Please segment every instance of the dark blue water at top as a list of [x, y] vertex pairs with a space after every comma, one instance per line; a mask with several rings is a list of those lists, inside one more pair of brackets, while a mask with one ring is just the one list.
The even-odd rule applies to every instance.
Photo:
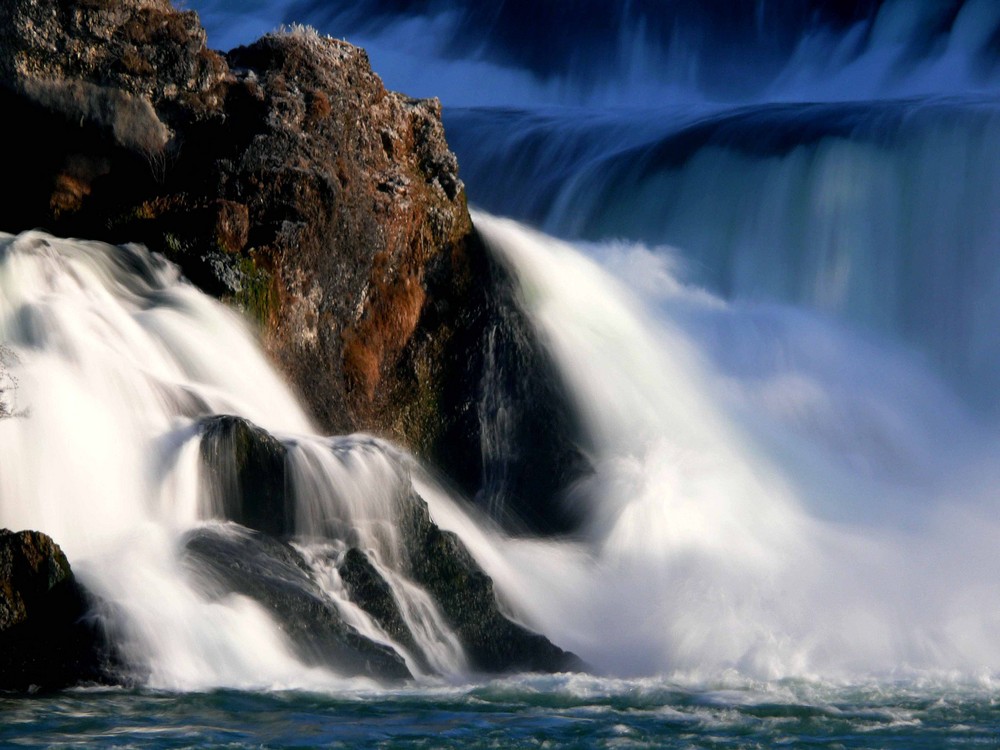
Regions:
[[449, 104], [511, 104], [531, 101], [652, 104], [693, 98], [723, 101], [758, 101], [776, 98], [873, 98], [905, 93], [946, 93], [994, 88], [1000, 71], [1000, 9], [988, 0], [639, 0], [626, 3], [608, 0], [479, 3], [472, 0], [257, 0], [247, 3], [224, 0], [200, 0], [192, 5], [203, 13], [212, 43], [225, 49], [282, 23], [309, 23], [323, 32], [367, 46], [376, 68], [392, 87], [419, 96], [438, 96]]

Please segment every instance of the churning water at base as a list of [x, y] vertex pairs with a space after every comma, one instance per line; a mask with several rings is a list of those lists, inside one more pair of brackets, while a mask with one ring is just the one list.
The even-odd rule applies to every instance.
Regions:
[[254, 693], [224, 691], [187, 695], [124, 691], [75, 691], [50, 697], [13, 701], [0, 699], [0, 743], [28, 747], [275, 748], [327, 747], [434, 748], [734, 748], [781, 747], [803, 739], [811, 746], [838, 748], [923, 748], [996, 746], [1000, 722], [994, 686], [943, 682], [908, 685], [866, 684], [850, 687], [791, 681], [771, 685], [736, 679], [722, 679], [698, 688], [657, 680], [615, 680], [578, 676], [512, 678], [484, 684], [406, 691], [345, 691], [337, 695], [296, 692]]

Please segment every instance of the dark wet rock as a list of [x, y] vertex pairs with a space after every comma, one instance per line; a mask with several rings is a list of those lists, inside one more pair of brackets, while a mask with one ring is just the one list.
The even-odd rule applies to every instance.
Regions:
[[411, 490], [403, 508], [403, 522], [410, 576], [432, 596], [459, 637], [472, 667], [483, 672], [503, 672], [526, 671], [554, 672], [583, 670], [583, 664], [576, 656], [557, 647], [545, 637], [515, 622], [503, 613], [498, 603], [492, 579], [485, 573], [454, 533], [441, 530], [432, 521], [425, 501]]
[[5, 117], [0, 169], [18, 183], [0, 204], [0, 231], [35, 228], [118, 243], [142, 242], [176, 262], [193, 283], [243, 309], [260, 323], [263, 344], [302, 395], [320, 426], [329, 433], [368, 432], [392, 439], [444, 467], [458, 485], [514, 529], [567, 532], [575, 523], [559, 504], [559, 495], [585, 465], [562, 389], [540, 346], [514, 306], [505, 272], [494, 265], [472, 227], [456, 159], [446, 144], [437, 100], [416, 100], [386, 90], [363, 50], [304, 29], [275, 33], [224, 55], [208, 50], [196, 14], [174, 10], [165, 0], [11, 0], [0, 4], [0, 109]]
[[420, 663], [422, 668], [426, 669], [428, 665], [421, 650], [406, 624], [389, 584], [371, 562], [365, 552], [352, 547], [346, 553], [338, 569], [350, 600], [370, 615], [375, 622], [397, 643], [409, 651]]
[[491, 280], [479, 288], [475, 317], [460, 337], [467, 336], [460, 349], [466, 353], [463, 361], [454, 363], [455, 381], [441, 396], [442, 438], [427, 452], [432, 463], [441, 469], [488, 514], [512, 532], [568, 533], [577, 528], [580, 518], [564, 500], [567, 489], [593, 470], [578, 446], [585, 443], [582, 426], [572, 410], [566, 388], [553, 363], [517, 302], [514, 284], [505, 270], [484, 251], [481, 275]]
[[[383, 545], [381, 560], [391, 559], [393, 569], [427, 591], [457, 635], [473, 668], [485, 672], [577, 670], [582, 666], [577, 658], [509, 618], [498, 603], [493, 583], [455, 534], [438, 529], [432, 520], [426, 503], [413, 489], [406, 460], [385, 443], [369, 438], [349, 443], [349, 449], [381, 452], [389, 461], [398, 482], [394, 520], [398, 534], [376, 539]], [[291, 546], [265, 535], [236, 527], [200, 530], [188, 540], [187, 548], [222, 584], [220, 591], [242, 593], [264, 603], [283, 624], [290, 617], [286, 632], [310, 645], [311, 621], [328, 616], [314, 610], [333, 607], [312, 580], [302, 556]], [[389, 637], [412, 654], [425, 669], [428, 662], [407, 626], [390, 586], [357, 542], [372, 538], [353, 526], [351, 512], [336, 513], [338, 521], [324, 529], [324, 541], [348, 546], [337, 567], [349, 599], [370, 615]], [[204, 422], [213, 433], [212, 443], [226, 445], [221, 462], [228, 465], [234, 453], [245, 457], [240, 464], [245, 476], [254, 476], [254, 489], [270, 486], [275, 493], [256, 507], [287, 515], [284, 494], [278, 502], [277, 491], [285, 487], [284, 449], [274, 437], [245, 420], [222, 416]], [[294, 533], [291, 523], [258, 518], [258, 526]], [[311, 654], [327, 653], [328, 663], [335, 664], [340, 650], [310, 646]], [[338, 628], [346, 627], [332, 608]], [[241, 512], [234, 508], [229, 519]]]
[[286, 466], [285, 462], [287, 450], [283, 444], [269, 433], [242, 418], [231, 416], [217, 416], [202, 420], [200, 452], [205, 480], [220, 517], [268, 534], [280, 537], [292, 533], [294, 526], [294, 509], [287, 491]]
[[75, 578], [65, 556], [57, 544], [47, 535], [33, 531], [13, 532], [0, 528], [0, 690], [25, 691], [52, 690], [84, 683], [108, 683], [118, 681], [117, 671], [119, 667], [93, 609], [91, 600]]
[[411, 676], [404, 661], [391, 647], [368, 640], [345, 622], [332, 602], [313, 579], [304, 558], [291, 546], [265, 535], [232, 525], [217, 528], [207, 527], [189, 534], [185, 543], [186, 560], [193, 573], [205, 584], [208, 594], [219, 597], [232, 593], [244, 595], [261, 604], [279, 624], [305, 663], [327, 665], [344, 675], [362, 675], [380, 678], [405, 678]]

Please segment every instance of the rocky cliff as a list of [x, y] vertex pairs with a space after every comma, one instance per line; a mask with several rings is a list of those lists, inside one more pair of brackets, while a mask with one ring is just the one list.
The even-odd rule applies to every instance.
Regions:
[[[242, 308], [259, 322], [264, 345], [301, 393], [321, 429], [330, 432], [368, 431], [394, 439], [441, 466], [469, 495], [502, 494], [507, 513], [540, 530], [567, 530], [573, 523], [553, 499], [582, 466], [559, 387], [546, 368], [531, 366], [544, 358], [523, 320], [517, 320], [505, 274], [488, 259], [472, 227], [455, 159], [445, 141], [437, 100], [414, 100], [386, 90], [361, 49], [302, 28], [279, 32], [223, 55], [210, 50], [195, 13], [176, 11], [167, 0], [11, 0], [0, 5], [0, 106], [5, 122], [0, 167], [9, 189], [0, 205], [0, 230], [44, 227], [54, 233], [117, 242], [142, 242], [179, 264], [191, 281]], [[482, 394], [488, 384], [513, 384], [518, 417], [499, 421]], [[503, 441], [531, 448], [506, 454], [500, 471], [482, 448], [499, 425]]]
[[233, 300], [261, 321], [266, 346], [297, 383], [322, 427], [337, 433], [368, 426], [411, 441], [425, 440], [417, 392], [408, 400], [414, 407], [387, 417], [385, 408], [399, 388], [434, 389], [414, 338], [439, 332], [418, 329], [426, 308], [462, 289], [472, 228], [454, 157], [446, 147], [436, 101], [416, 101], [386, 91], [362, 50], [304, 29], [274, 34], [224, 57], [208, 49], [196, 15], [177, 11], [165, 0], [82, 1], [78, 2], [14, 2], [0, 10], [0, 70], [6, 90], [5, 112], [17, 112], [22, 132], [4, 149], [8, 175], [18, 175], [14, 199], [0, 207], [0, 225], [10, 229], [42, 225], [64, 234], [145, 243], [180, 264], [189, 277], [206, 290]]

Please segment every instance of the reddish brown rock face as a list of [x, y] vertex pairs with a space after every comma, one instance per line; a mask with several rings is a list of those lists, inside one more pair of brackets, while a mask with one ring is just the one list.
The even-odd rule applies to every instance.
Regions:
[[[0, 170], [16, 177], [17, 191], [0, 204], [0, 231], [42, 227], [59, 234], [116, 242], [141, 242], [175, 261], [193, 283], [241, 308], [260, 323], [263, 344], [310, 407], [318, 428], [328, 432], [366, 431], [389, 437], [441, 466], [471, 496], [481, 489], [485, 475], [480, 447], [484, 369], [495, 366], [483, 352], [488, 331], [517, 317], [506, 276], [489, 260], [472, 227], [456, 160], [446, 144], [437, 100], [414, 100], [385, 89], [363, 50], [305, 29], [272, 34], [223, 56], [207, 49], [203, 32], [194, 13], [175, 11], [166, 0], [12, 0], [0, 6], [0, 109], [6, 118]], [[509, 443], [530, 445], [519, 461], [502, 467], [504, 489], [522, 516], [546, 519], [557, 490], [572, 478], [578, 462], [567, 410], [524, 320], [510, 336], [505, 369], [525, 404]], [[569, 519], [561, 516], [532, 525], [545, 529], [567, 528]]]
[[[193, 13], [178, 12], [165, 0], [109, 0], [105, 2], [14, 3], [1, 10], [3, 55], [0, 66], [9, 102], [25, 112], [37, 139], [76, 126], [69, 139], [47, 138], [57, 144], [34, 187], [16, 207], [0, 208], [0, 224], [6, 231], [39, 224], [59, 232], [119, 241], [142, 241], [179, 263], [195, 282], [245, 308], [261, 322], [264, 343], [309, 403], [320, 427], [330, 431], [372, 430], [411, 444], [427, 443], [428, 436], [409, 434], [405, 421], [387, 417], [397, 376], [424, 380], [438, 376], [429, 370], [398, 372], [402, 356], [416, 333], [429, 298], [455, 294], [455, 273], [438, 274], [435, 285], [428, 277], [428, 267], [447, 268], [462, 257], [472, 229], [455, 159], [446, 146], [437, 101], [417, 101], [386, 91], [362, 50], [304, 29], [272, 35], [223, 57], [205, 48], [205, 35]], [[414, 384], [420, 389], [440, 387], [428, 381]]]
[[[415, 437], [386, 414], [397, 377], [422, 377], [417, 371], [398, 372], [404, 352], [413, 340], [430, 297], [456, 293], [454, 272], [436, 281], [428, 277], [429, 266], [449, 266], [470, 238], [471, 226], [454, 157], [446, 147], [437, 102], [412, 100], [385, 90], [362, 50], [305, 30], [267, 37], [227, 56], [238, 77], [235, 98], [256, 104], [265, 115], [259, 119], [236, 168], [246, 179], [236, 196], [250, 207], [267, 209], [252, 230], [250, 241], [262, 266], [272, 271], [277, 301], [266, 325], [265, 344], [296, 381], [324, 428], [336, 430], [373, 429], [412, 444]], [[336, 383], [334, 388], [313, 380], [322, 371]]]

